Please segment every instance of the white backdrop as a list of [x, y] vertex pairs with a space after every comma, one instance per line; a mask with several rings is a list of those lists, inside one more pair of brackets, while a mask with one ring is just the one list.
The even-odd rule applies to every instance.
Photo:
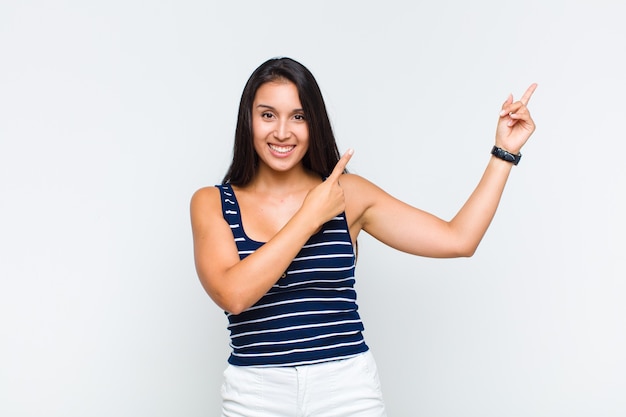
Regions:
[[616, 1], [424, 2], [394, 1], [237, 2], [188, 0], [22, 1], [0, 3], [0, 416], [101, 417], [215, 416], [219, 409], [219, 388], [228, 353], [225, 317], [203, 291], [195, 275], [188, 211], [189, 197], [198, 187], [219, 183], [229, 163], [238, 101], [247, 77], [265, 58], [290, 55], [312, 69], [323, 90], [342, 152], [350, 146], [357, 150], [349, 167], [405, 201], [445, 218], [452, 217], [476, 184], [488, 160], [499, 107], [510, 91], [518, 98], [532, 81], [540, 84], [529, 106], [538, 126], [511, 178], [497, 216], [473, 259], [429, 260], [394, 252], [363, 234], [356, 284], [368, 342], [377, 358], [390, 416], [622, 416], [626, 414], [626, 287], [623, 266], [626, 233], [624, 101], [626, 82], [624, 13]]

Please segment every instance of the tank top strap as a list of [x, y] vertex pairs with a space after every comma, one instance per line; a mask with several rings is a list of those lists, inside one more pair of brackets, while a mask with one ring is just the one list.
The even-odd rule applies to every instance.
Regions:
[[243, 232], [240, 209], [234, 192], [231, 185], [227, 183], [226, 184], [215, 185], [220, 191], [223, 216], [229, 225], [233, 233], [236, 242], [244, 240], [245, 236]]

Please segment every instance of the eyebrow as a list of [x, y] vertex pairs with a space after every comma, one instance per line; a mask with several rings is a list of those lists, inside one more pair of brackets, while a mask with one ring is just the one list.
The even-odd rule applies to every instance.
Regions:
[[[272, 106], [264, 104], [259, 104], [255, 107], [258, 108], [264, 108], [275, 111], [276, 109]], [[302, 112], [304, 112], [302, 108], [297, 108], [292, 110], [293, 113]]]

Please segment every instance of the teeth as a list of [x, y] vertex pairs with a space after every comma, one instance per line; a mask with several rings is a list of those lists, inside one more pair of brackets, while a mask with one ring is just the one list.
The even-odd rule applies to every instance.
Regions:
[[280, 153], [286, 153], [292, 150], [294, 148], [293, 144], [292, 146], [279, 146], [271, 144], [269, 144], [269, 147], [273, 150]]

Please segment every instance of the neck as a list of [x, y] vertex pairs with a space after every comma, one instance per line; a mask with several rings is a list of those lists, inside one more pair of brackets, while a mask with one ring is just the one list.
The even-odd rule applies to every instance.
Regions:
[[285, 172], [271, 170], [264, 166], [260, 166], [255, 177], [245, 188], [256, 191], [275, 195], [278, 194], [292, 193], [304, 189], [309, 189], [321, 182], [321, 178], [315, 174], [307, 170], [301, 165]]

